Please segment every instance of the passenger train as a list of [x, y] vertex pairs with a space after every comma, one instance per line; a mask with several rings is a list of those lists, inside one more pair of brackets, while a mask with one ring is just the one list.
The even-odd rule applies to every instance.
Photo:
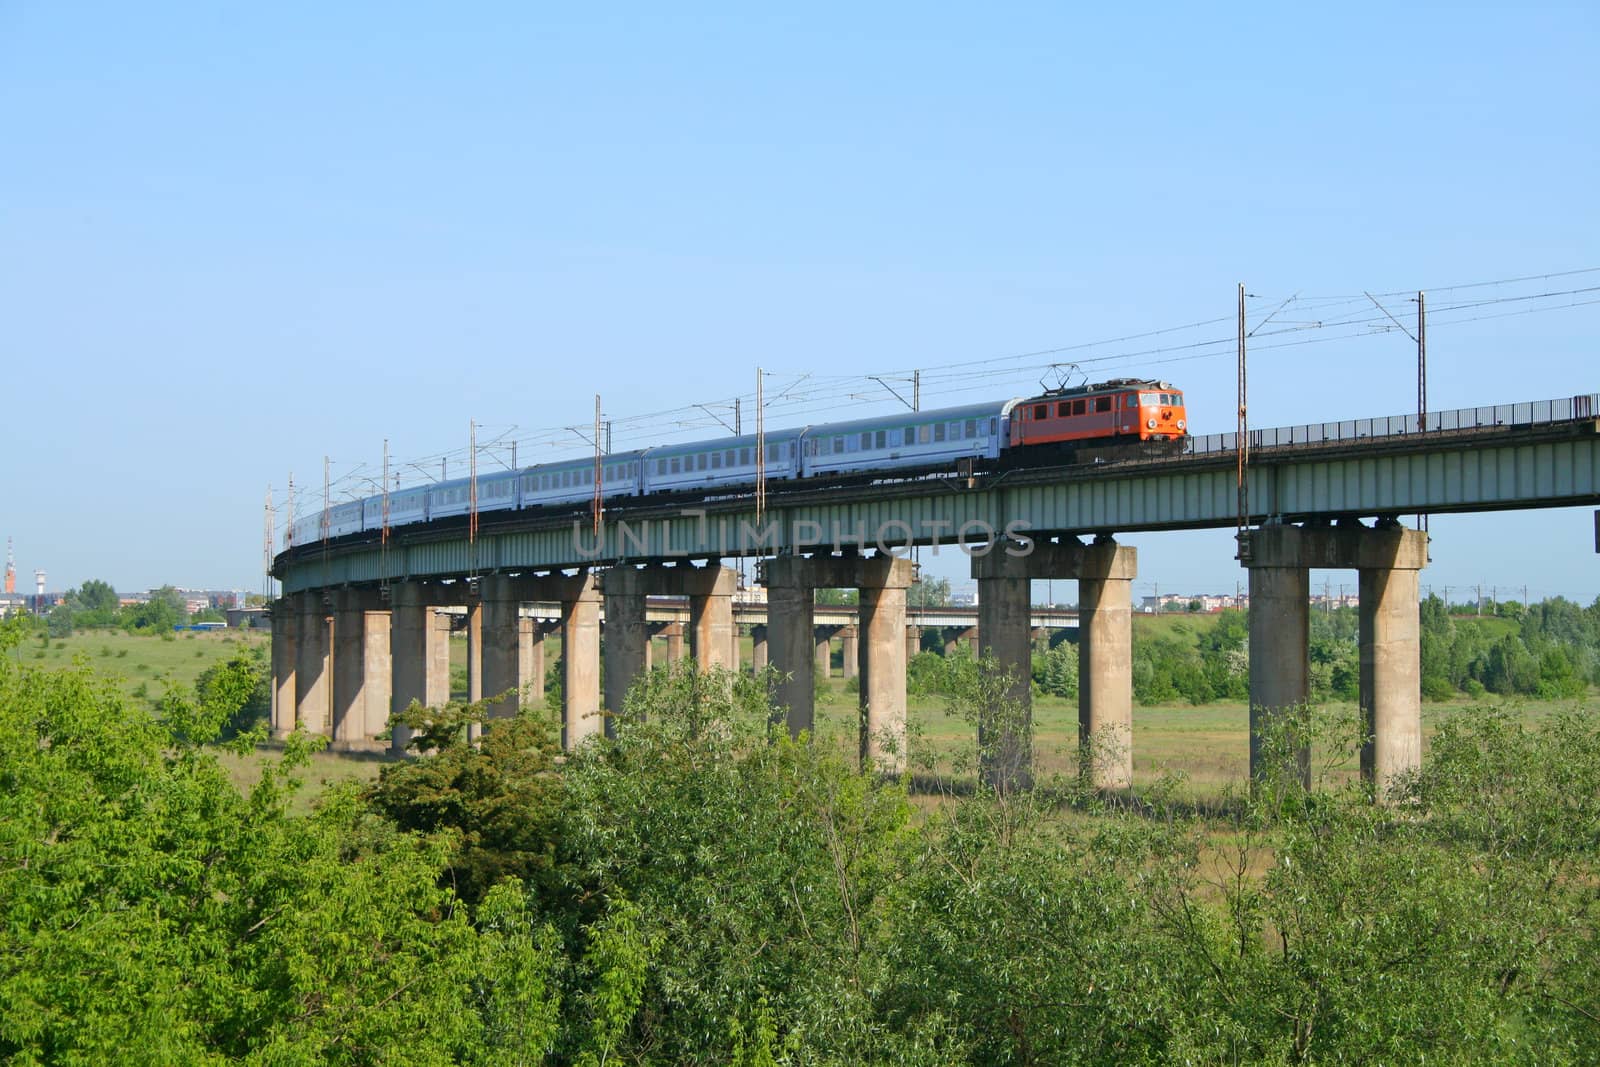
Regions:
[[[1069, 461], [1089, 455], [1114, 456], [1119, 445], [1155, 443], [1157, 447], [1180, 451], [1188, 433], [1183, 393], [1165, 381], [1126, 379], [1052, 390], [1034, 397], [815, 425], [765, 434], [765, 478], [770, 482], [825, 484], [955, 469], [958, 461], [971, 460], [975, 469]], [[662, 494], [706, 494], [755, 486], [757, 437], [744, 435], [605, 455], [599, 461], [601, 496], [606, 500]], [[595, 496], [596, 459], [580, 458], [480, 476], [476, 480], [476, 510], [481, 513], [588, 504]], [[467, 515], [472, 506], [472, 484], [467, 478], [393, 490], [387, 498], [389, 528]], [[283, 549], [383, 528], [385, 499], [381, 495], [331, 506], [325, 518], [320, 510], [296, 519], [284, 533]]]

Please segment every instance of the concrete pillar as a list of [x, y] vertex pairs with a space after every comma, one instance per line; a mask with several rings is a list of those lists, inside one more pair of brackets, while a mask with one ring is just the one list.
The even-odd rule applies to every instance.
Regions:
[[452, 700], [450, 651], [453, 628], [453, 616], [439, 611], [430, 611], [428, 630], [426, 685], [426, 698], [424, 702], [428, 707], [443, 707]]
[[669, 665], [679, 663], [684, 657], [684, 626], [680, 623], [671, 623], [663, 630], [667, 640], [667, 656]]
[[1079, 578], [1080, 627], [1079, 658], [1079, 731], [1087, 782], [1096, 789], [1127, 789], [1133, 782], [1132, 730], [1131, 629], [1132, 580], [1136, 575], [1136, 550], [1109, 542], [1089, 546], [1085, 551]]
[[918, 626], [908, 626], [905, 635], [907, 662], [921, 652], [921, 646], [922, 628]]
[[751, 627], [752, 649], [752, 673], [759, 674], [765, 670], [768, 664], [767, 625], [755, 625]]
[[503, 575], [486, 575], [479, 582], [478, 625], [477, 635], [481, 642], [478, 660], [480, 684], [484, 698], [495, 698], [509, 691], [509, 696], [492, 706], [487, 714], [495, 718], [514, 718], [520, 706], [521, 660], [520, 595], [513, 580]]
[[[429, 641], [432, 633], [432, 610], [426, 605], [421, 585], [414, 582], [402, 582], [391, 587], [391, 630], [390, 634], [391, 674], [390, 715], [396, 716], [405, 711], [414, 700], [428, 706]], [[391, 733], [390, 753], [396, 756], [406, 755], [414, 733], [410, 728], [396, 724]]]
[[734, 626], [732, 594], [736, 578], [735, 572], [718, 567], [726, 581], [718, 581], [712, 593], [690, 593], [690, 644], [697, 668], [703, 671], [713, 667], [731, 668], [737, 664], [736, 653], [730, 658], [737, 632]]
[[538, 707], [542, 705], [544, 694], [545, 674], [543, 628], [539, 620], [531, 617], [518, 617], [518, 654], [521, 697], [528, 707]]
[[330, 624], [319, 591], [297, 594], [296, 658], [295, 679], [296, 686], [295, 715], [297, 723], [308, 733], [327, 733], [330, 722], [331, 689], [329, 682], [331, 645]]
[[287, 596], [273, 602], [271, 609], [272, 671], [271, 736], [277, 739], [285, 738], [293, 732], [296, 716], [296, 664], [297, 652], [296, 637], [298, 620], [293, 601]]
[[466, 604], [467, 666], [467, 699], [471, 704], [482, 700], [484, 695], [482, 663], [483, 649], [483, 638], [482, 625], [483, 617], [481, 600], [475, 599]]
[[649, 630], [646, 620], [646, 599], [644, 595], [628, 594], [615, 595], [607, 591], [604, 598], [605, 620], [603, 635], [605, 664], [604, 681], [606, 710], [614, 715], [622, 713], [627, 694], [637, 678], [647, 669]]
[[979, 639], [979, 634], [976, 627], [951, 627], [943, 630], [941, 635], [944, 642], [943, 654], [947, 657], [954, 655], [958, 652], [962, 643], [967, 643], [974, 657], [980, 656]]
[[1359, 568], [1360, 695], [1364, 742], [1361, 754], [1361, 771], [1380, 802], [1388, 798], [1395, 778], [1420, 768], [1422, 754], [1420, 668], [1419, 568], [1426, 563], [1426, 534], [1392, 527], [1373, 531], [1364, 538], [1371, 547], [1364, 555], [1386, 557], [1389, 566]]
[[592, 574], [583, 574], [570, 581], [562, 596], [563, 726], [563, 746], [570, 751], [602, 730], [601, 703], [599, 683], [600, 632], [599, 619], [601, 598]]
[[814, 632], [814, 589], [804, 581], [798, 566], [802, 561], [786, 556], [765, 561], [768, 592], [768, 646], [771, 664], [779, 674], [773, 693], [774, 707], [784, 714], [791, 737], [814, 730], [814, 674], [816, 655]]
[[364, 746], [371, 746], [388, 725], [392, 699], [392, 651], [391, 644], [392, 620], [390, 610], [368, 610], [364, 616], [365, 638], [364, 642], [365, 672], [366, 679], [364, 689], [365, 725], [361, 732], [361, 741]]
[[[907, 707], [906, 694], [907, 664], [905, 643], [907, 592], [915, 569], [909, 560], [885, 556], [863, 561], [859, 591], [861, 640], [859, 654], [860, 757], [863, 767], [870, 765], [887, 774], [902, 773], [907, 765]], [[851, 664], [855, 633], [846, 629], [846, 665]]]
[[842, 655], [843, 674], [846, 679], [858, 677], [860, 670], [859, 661], [860, 657], [858, 637], [859, 629], [855, 626], [846, 626], [840, 632]]
[[814, 631], [815, 645], [815, 672], [817, 677], [824, 679], [832, 679], [831, 667], [832, 637], [833, 631], [832, 627], [819, 627]]
[[[386, 610], [380, 610], [377, 592], [368, 590], [341, 589], [334, 593], [332, 683], [332, 741], [334, 747], [342, 749], [359, 748], [370, 740], [367, 704], [369, 697], [380, 706], [374, 710], [374, 718], [386, 721], [390, 695], [389, 624]], [[378, 645], [369, 653], [369, 638]]]
[[[1284, 712], [1305, 704], [1309, 698], [1309, 568], [1302, 566], [1251, 566], [1249, 572], [1250, 611], [1249, 616], [1250, 767], [1251, 780], [1257, 780], [1267, 773], [1261, 741], [1262, 732], [1280, 722]], [[1302, 744], [1294, 748], [1302, 785], [1310, 786], [1310, 749]]]
[[987, 710], [979, 725], [980, 773], [987, 784], [1002, 791], [1031, 788], [1031, 690], [1030, 579], [1023, 577], [979, 577], [979, 637], [985, 652], [995, 658], [995, 671], [1011, 677], [1004, 693], [1005, 707]]

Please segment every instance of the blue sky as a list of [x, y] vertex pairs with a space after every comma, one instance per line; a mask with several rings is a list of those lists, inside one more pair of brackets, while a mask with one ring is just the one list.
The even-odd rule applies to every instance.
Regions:
[[[1249, 286], [1253, 324], [1295, 293], [1279, 324], [1354, 314], [1365, 290], [1409, 322], [1411, 290], [1458, 310], [1429, 322], [1430, 406], [1444, 408], [1599, 391], [1597, 293], [1600, 246], [1595, 115], [1600, 17], [1593, 5], [1494, 5], [1073, 9], [1074, 5], [810, 5], [782, 13], [748, 5], [252, 5], [68, 5], [0, 2], [0, 386], [6, 397], [0, 535], [14, 537], [21, 588], [43, 567], [55, 589], [100, 576], [129, 591], [159, 583], [259, 589], [263, 498], [270, 483], [281, 506], [288, 473], [320, 500], [323, 455], [346, 490], [377, 473], [385, 437], [397, 460], [461, 463], [472, 419], [482, 441], [519, 441], [519, 462], [561, 455], [562, 426], [589, 422], [597, 391], [624, 447], [710, 432], [687, 416], [642, 417], [751, 392], [757, 365], [812, 402], [793, 421], [873, 413], [854, 375], [938, 367], [950, 403], [1027, 391], [1053, 356], [986, 363], [1011, 375], [961, 380], [948, 368], [1231, 316], [1238, 281]], [[1404, 334], [1354, 326], [1289, 336], [1251, 355], [1251, 423], [1266, 426], [1404, 412], [1415, 406], [1414, 350]], [[1591, 599], [1600, 592], [1590, 509], [1437, 519], [1427, 584], [1512, 586]], [[1186, 388], [1196, 431], [1233, 428], [1232, 350], [1176, 347], [1230, 333], [1226, 324], [1168, 336], [1070, 352], [1111, 373], [1156, 373]], [[1240, 576], [1227, 534], [1140, 535], [1141, 588], [1229, 591]]]

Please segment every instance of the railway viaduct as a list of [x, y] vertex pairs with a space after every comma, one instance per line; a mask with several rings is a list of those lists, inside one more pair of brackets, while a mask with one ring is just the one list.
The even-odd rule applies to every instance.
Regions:
[[[915, 579], [905, 548], [953, 544], [968, 552], [979, 590], [977, 640], [1012, 677], [1010, 695], [1026, 719], [1033, 630], [1032, 579], [1079, 581], [1080, 735], [1094, 752], [1086, 773], [1097, 788], [1123, 788], [1132, 782], [1131, 585], [1137, 573], [1136, 549], [1117, 538], [1166, 530], [1238, 527], [1238, 558], [1250, 577], [1251, 772], [1263, 769], [1259, 741], [1267, 721], [1308, 699], [1309, 569], [1344, 568], [1359, 572], [1360, 694], [1367, 741], [1360, 764], [1377, 790], [1421, 760], [1418, 579], [1430, 556], [1426, 534], [1400, 524], [1404, 515], [1600, 504], [1600, 406], [1593, 395], [1520, 404], [1387, 418], [1252, 431], [1243, 493], [1234, 434], [1197, 438], [1184, 456], [1112, 464], [908, 478], [852, 487], [771, 486], [762, 509], [749, 496], [631, 500], [607, 511], [597, 528], [590, 513], [508, 512], [437, 523], [296, 546], [274, 561], [284, 594], [273, 606], [273, 729], [330, 732], [336, 744], [368, 743], [413, 698], [434, 706], [448, 699], [448, 609], [467, 615], [471, 696], [526, 691], [543, 680], [542, 624], [530, 604], [546, 604], [561, 635], [563, 743], [570, 749], [601, 730], [649, 659], [650, 633], [661, 626], [658, 596], [686, 598], [689, 652], [700, 667], [739, 667], [731, 558], [755, 556], [768, 607], [752, 665], [776, 667], [773, 700], [793, 734], [813, 727], [814, 673], [823, 660], [815, 589], [856, 588], [861, 607], [844, 652], [860, 674], [861, 758], [888, 772], [903, 767], [906, 721], [905, 666], [920, 628], [908, 628], [907, 591]], [[998, 719], [985, 742], [987, 779], [1022, 786], [1031, 779], [1027, 731]], [[392, 745], [401, 752], [410, 739], [397, 730]], [[498, 709], [515, 712], [516, 694]]]

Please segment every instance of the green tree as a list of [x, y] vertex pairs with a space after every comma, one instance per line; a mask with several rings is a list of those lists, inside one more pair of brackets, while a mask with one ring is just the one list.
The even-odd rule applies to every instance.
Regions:
[[186, 603], [174, 587], [168, 585], [152, 591], [145, 602], [132, 605], [123, 614], [124, 624], [128, 629], [149, 632], [169, 631], [175, 626], [182, 624], [187, 616]]
[[69, 594], [69, 598], [76, 598], [76, 609], [88, 613], [93, 613], [108, 619], [116, 613], [119, 607], [118, 595], [110, 583], [96, 579], [91, 579], [84, 582], [81, 588]]
[[908, 606], [915, 608], [929, 608], [944, 607], [949, 605], [951, 590], [949, 578], [924, 576], [912, 585], [907, 598]]

